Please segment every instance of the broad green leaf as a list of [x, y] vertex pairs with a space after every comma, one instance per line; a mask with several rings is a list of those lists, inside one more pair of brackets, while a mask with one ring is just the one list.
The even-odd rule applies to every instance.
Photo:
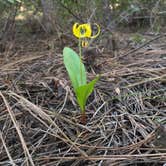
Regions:
[[67, 47], [66, 46], [63, 50], [63, 58], [65, 66], [67, 70], [75, 92], [77, 88], [81, 86], [86, 84], [86, 71], [84, 65], [81, 61], [80, 58], [76, 52], [71, 49]]
[[77, 100], [82, 112], [86, 111], [85, 110], [85, 106], [88, 98], [93, 91], [94, 89], [94, 87], [99, 78], [99, 76], [96, 77], [96, 78], [87, 84], [85, 85], [79, 86], [76, 90], [76, 94]]

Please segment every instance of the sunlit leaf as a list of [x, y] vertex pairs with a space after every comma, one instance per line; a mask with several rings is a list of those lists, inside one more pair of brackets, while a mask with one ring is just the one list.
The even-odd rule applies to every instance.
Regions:
[[85, 110], [85, 106], [88, 98], [93, 91], [94, 89], [94, 87], [99, 78], [99, 76], [96, 77], [96, 78], [87, 84], [85, 85], [79, 86], [76, 90], [76, 94], [77, 100], [82, 112], [86, 111]]
[[71, 49], [67, 47], [65, 47], [63, 51], [63, 58], [65, 66], [67, 70], [74, 89], [74, 91], [79, 87], [86, 84], [86, 73], [84, 65], [81, 61], [80, 58], [76, 52]]

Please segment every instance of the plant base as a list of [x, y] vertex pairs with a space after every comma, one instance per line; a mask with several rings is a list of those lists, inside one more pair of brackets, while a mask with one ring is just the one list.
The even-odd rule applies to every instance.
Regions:
[[81, 113], [80, 122], [81, 124], [86, 125], [87, 121], [87, 118], [86, 113]]

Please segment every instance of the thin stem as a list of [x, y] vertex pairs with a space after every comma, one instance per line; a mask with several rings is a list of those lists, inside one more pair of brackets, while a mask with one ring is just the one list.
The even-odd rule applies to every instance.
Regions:
[[[79, 47], [78, 45], [79, 49], [80, 65], [80, 71], [81, 83], [82, 86], [83, 82], [83, 77], [82, 79], [83, 75], [82, 72], [83, 74], [82, 67], [82, 49], [81, 42], [81, 38], [79, 38]], [[84, 126], [86, 123], [86, 118], [85, 107], [82, 111], [81, 109], [82, 114], [81, 112], [81, 122]]]
[[78, 48], [79, 46], [79, 50], [80, 64], [80, 70], [81, 82], [81, 86], [83, 84], [83, 80], [82, 75], [83, 71], [82, 70], [82, 50], [81, 43], [81, 39], [79, 37], [79, 44]]
[[[82, 75], [83, 71], [82, 70], [82, 49], [81, 44], [81, 40], [79, 37], [79, 41], [78, 46], [79, 50], [80, 64], [80, 72], [81, 82], [81, 86], [83, 84], [83, 80]], [[86, 116], [85, 109], [84, 107], [82, 111], [81, 109], [82, 114], [81, 112], [81, 122], [84, 126], [86, 123]]]

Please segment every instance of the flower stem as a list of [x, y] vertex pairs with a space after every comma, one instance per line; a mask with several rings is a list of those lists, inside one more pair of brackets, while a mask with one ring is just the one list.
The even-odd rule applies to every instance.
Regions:
[[81, 39], [79, 37], [79, 43], [78, 48], [79, 46], [79, 50], [80, 64], [80, 72], [81, 82], [81, 86], [83, 84], [82, 71], [82, 50], [81, 43]]
[[[78, 44], [79, 50], [80, 64], [80, 71], [81, 83], [82, 86], [83, 82], [83, 77], [82, 79], [83, 74], [81, 73], [83, 73], [82, 68], [82, 49], [81, 42], [81, 38], [79, 38], [79, 46]], [[85, 109], [80, 111], [82, 112], [81, 115], [81, 122], [84, 126], [86, 123], [86, 116]]]

